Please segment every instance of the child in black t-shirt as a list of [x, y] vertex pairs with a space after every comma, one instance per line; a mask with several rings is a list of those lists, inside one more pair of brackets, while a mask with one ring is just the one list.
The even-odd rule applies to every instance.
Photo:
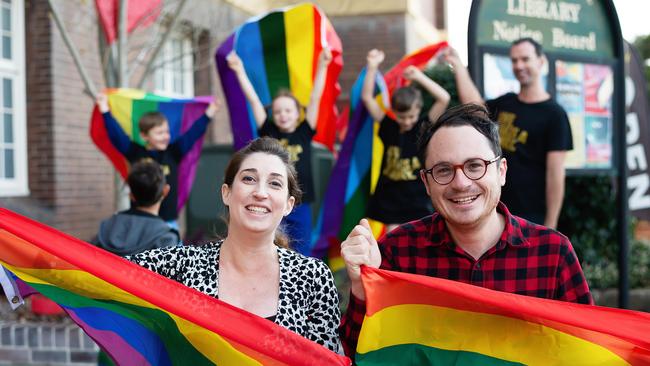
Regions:
[[294, 95], [287, 90], [281, 90], [272, 101], [270, 117], [246, 74], [242, 61], [234, 51], [228, 55], [227, 60], [229, 67], [233, 70], [250, 105], [257, 125], [260, 136], [268, 136], [278, 139], [289, 152], [291, 161], [295, 164], [301, 188], [303, 192], [302, 204], [296, 206], [284, 220], [287, 233], [291, 239], [293, 248], [304, 254], [309, 254], [311, 247], [311, 203], [314, 199], [311, 160], [311, 143], [315, 133], [320, 101], [324, 88], [327, 68], [332, 59], [332, 54], [328, 48], [324, 48], [320, 55], [309, 103], [305, 110], [305, 118], [301, 121], [301, 105]]
[[177, 220], [178, 214], [177, 201], [178, 197], [176, 184], [178, 175], [178, 166], [183, 158], [203, 135], [209, 123], [219, 109], [218, 99], [210, 103], [205, 112], [190, 128], [173, 142], [170, 141], [169, 125], [166, 117], [161, 112], [150, 112], [143, 114], [138, 123], [141, 139], [147, 144], [143, 146], [131, 140], [111, 114], [107, 96], [103, 94], [99, 94], [96, 101], [98, 107], [103, 116], [105, 127], [112, 145], [132, 164], [144, 158], [149, 158], [161, 165], [167, 182], [171, 185], [170, 191], [161, 204], [159, 216], [172, 228], [179, 230]]
[[422, 124], [433, 122], [445, 111], [451, 96], [439, 85], [414, 66], [410, 66], [405, 69], [403, 75], [406, 79], [419, 84], [433, 96], [434, 102], [426, 117], [420, 118], [422, 106], [422, 98], [419, 90], [412, 86], [402, 87], [394, 91], [391, 97], [391, 108], [396, 120], [387, 116], [374, 97], [375, 80], [379, 65], [383, 62], [385, 55], [381, 50], [373, 49], [367, 54], [367, 66], [361, 96], [364, 105], [373, 119], [380, 122], [379, 136], [384, 145], [384, 152], [379, 180], [368, 207], [368, 216], [372, 219], [380, 221], [387, 225], [387, 232], [393, 230], [399, 224], [421, 218], [431, 213], [431, 203], [425, 188], [419, 178], [419, 171], [424, 167], [417, 156], [417, 135]]

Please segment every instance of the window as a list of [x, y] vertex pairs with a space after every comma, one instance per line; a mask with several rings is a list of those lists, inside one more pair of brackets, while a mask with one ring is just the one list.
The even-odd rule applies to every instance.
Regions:
[[19, 196], [28, 194], [27, 171], [25, 91], [25, 70], [24, 55], [25, 51], [24, 38], [24, 0], [0, 0], [0, 7], [0, 196]]
[[193, 55], [192, 42], [190, 37], [184, 36], [177, 34], [176, 36], [172, 35], [167, 41], [161, 50], [158, 56], [157, 68], [155, 72], [155, 93], [172, 97], [192, 97], [194, 93], [193, 62], [194, 64]]

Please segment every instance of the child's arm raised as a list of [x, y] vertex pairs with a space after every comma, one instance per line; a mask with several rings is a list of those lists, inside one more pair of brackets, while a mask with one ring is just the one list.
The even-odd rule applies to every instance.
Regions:
[[248, 77], [245, 71], [242, 60], [240, 58], [234, 51], [231, 51], [226, 58], [228, 65], [235, 74], [237, 78], [241, 88], [244, 93], [246, 98], [251, 106], [254, 118], [259, 129], [267, 118], [267, 113], [260, 99]]
[[174, 142], [174, 145], [176, 145], [181, 156], [185, 155], [194, 145], [199, 138], [205, 133], [207, 126], [220, 108], [221, 102], [216, 96], [206, 109], [204, 114], [195, 121], [189, 129]]
[[99, 93], [96, 98], [96, 104], [103, 117], [104, 125], [111, 143], [122, 155], [126, 155], [128, 152], [132, 143], [131, 139], [126, 134], [118, 123], [111, 114], [107, 96], [103, 93]]
[[318, 115], [321, 98], [324, 90], [326, 79], [328, 66], [332, 59], [332, 54], [330, 48], [323, 48], [320, 54], [316, 73], [309, 104], [306, 109], [305, 117], [313, 131], [316, 129]]
[[448, 92], [438, 84], [427, 76], [415, 66], [409, 66], [404, 70], [403, 74], [406, 79], [416, 82], [420, 85], [434, 98], [434, 102], [428, 112], [428, 117], [431, 122], [435, 122], [440, 115], [446, 110], [450, 100], [450, 96]]
[[380, 121], [384, 118], [385, 113], [377, 102], [374, 96], [375, 80], [379, 65], [383, 62], [385, 56], [384, 52], [376, 49], [373, 49], [367, 53], [367, 61], [366, 74], [364, 78], [361, 95], [362, 102], [363, 102], [371, 117], [376, 121]]

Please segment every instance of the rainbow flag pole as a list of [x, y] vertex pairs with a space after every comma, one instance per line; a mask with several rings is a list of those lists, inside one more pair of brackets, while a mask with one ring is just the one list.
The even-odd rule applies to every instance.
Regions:
[[362, 279], [366, 295], [366, 312], [357, 348], [356, 361], [358, 365], [398, 364], [403, 365], [573, 365], [650, 365], [650, 314], [626, 310], [564, 302], [502, 292], [444, 279], [362, 267]]
[[269, 321], [237, 308], [152, 272], [126, 260], [51, 228], [5, 209], [0, 209], [0, 265], [9, 271], [21, 294], [40, 293], [58, 303], [79, 326], [119, 365], [350, 365], [350, 360]]

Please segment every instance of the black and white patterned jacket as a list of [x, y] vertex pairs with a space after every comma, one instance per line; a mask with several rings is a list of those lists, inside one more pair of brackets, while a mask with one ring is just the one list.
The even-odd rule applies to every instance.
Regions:
[[[280, 268], [280, 278], [278, 307], [274, 322], [306, 338], [316, 342], [337, 353], [342, 353], [342, 349], [337, 331], [340, 319], [338, 296], [331, 271], [322, 261], [277, 246]], [[213, 297], [218, 298], [219, 261], [221, 242], [197, 246], [177, 246], [151, 250], [126, 258], [139, 265]]]

